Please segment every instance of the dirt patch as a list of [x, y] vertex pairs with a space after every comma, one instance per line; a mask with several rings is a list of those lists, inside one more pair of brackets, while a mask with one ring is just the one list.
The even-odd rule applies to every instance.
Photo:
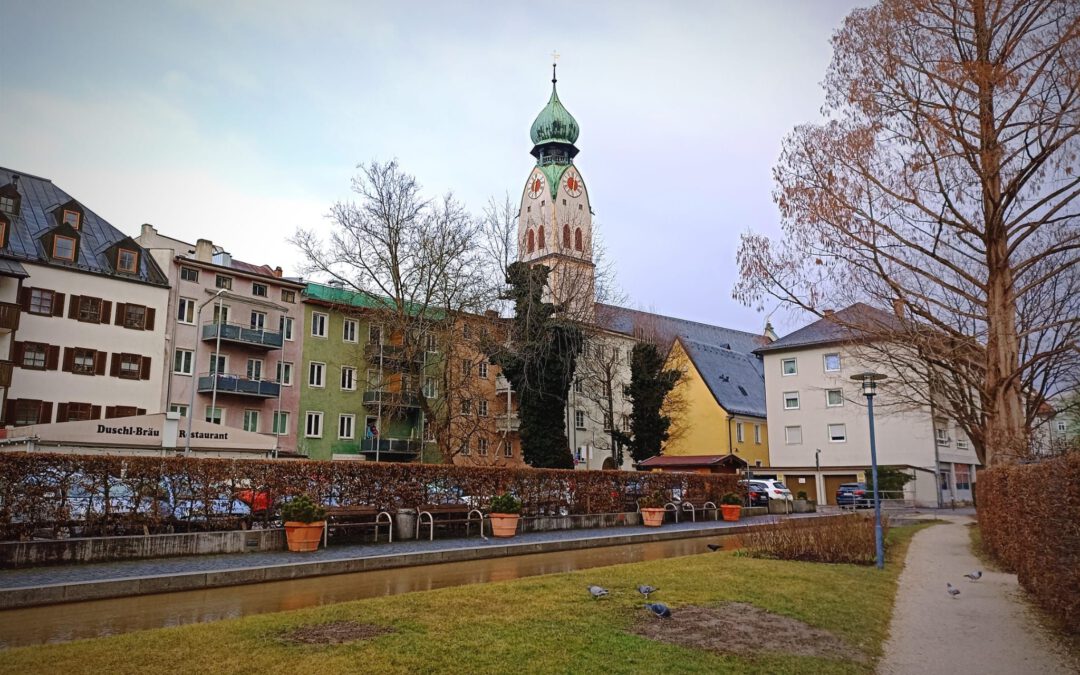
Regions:
[[302, 626], [285, 633], [281, 638], [287, 642], [298, 644], [311, 644], [318, 645], [339, 644], [368, 639], [395, 632], [393, 628], [347, 621], [339, 621], [323, 624]]
[[751, 656], [766, 652], [770, 652], [862, 662], [866, 662], [866, 656], [829, 631], [813, 627], [799, 620], [776, 614], [746, 603], [725, 603], [717, 607], [701, 607], [689, 606], [672, 609], [672, 619], [659, 620], [643, 612], [642, 618], [631, 630], [636, 635], [671, 644], [715, 652]]

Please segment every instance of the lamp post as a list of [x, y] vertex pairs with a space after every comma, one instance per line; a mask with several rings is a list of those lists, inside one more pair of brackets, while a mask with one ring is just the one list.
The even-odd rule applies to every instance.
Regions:
[[877, 382], [884, 380], [887, 376], [877, 373], [867, 371], [853, 376], [851, 380], [861, 383], [864, 395], [867, 400], [869, 423], [869, 431], [872, 471], [872, 486], [874, 502], [874, 513], [876, 564], [877, 569], [884, 569], [884, 555], [881, 517], [880, 496], [878, 485], [878, 474], [873, 403], [873, 399], [876, 393]]
[[[195, 396], [198, 384], [198, 353], [201, 340], [201, 313], [206, 305], [218, 299], [227, 289], [221, 288], [214, 295], [199, 305], [196, 312], [196, 336], [195, 345], [192, 356], [192, 375], [193, 379], [190, 392], [187, 425], [187, 431], [185, 441], [185, 455], [190, 455], [191, 449], [192, 418], [194, 414]], [[218, 332], [218, 351], [220, 351], [220, 326]], [[213, 372], [216, 393], [216, 385], [217, 373]]]

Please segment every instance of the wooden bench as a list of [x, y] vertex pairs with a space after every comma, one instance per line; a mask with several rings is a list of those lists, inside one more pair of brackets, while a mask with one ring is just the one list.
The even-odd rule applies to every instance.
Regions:
[[705, 518], [711, 510], [715, 520], [719, 520], [719, 510], [716, 504], [708, 499], [706, 495], [700, 494], [688, 493], [684, 499], [679, 502], [679, 510], [684, 513], [689, 512], [692, 518], [692, 521], [696, 522], [696, 514], [701, 513]]
[[380, 527], [385, 524], [388, 535], [388, 541], [392, 543], [393, 531], [393, 520], [390, 513], [377, 507], [357, 505], [359, 506], [342, 506], [326, 507], [326, 533], [328, 542], [330, 536], [348, 536], [352, 531], [372, 529], [375, 535], [375, 541], [378, 541]]
[[429, 540], [433, 540], [435, 527], [448, 528], [454, 527], [464, 524], [467, 537], [473, 520], [478, 521], [480, 534], [483, 535], [483, 526], [484, 516], [481, 511], [466, 504], [427, 504], [417, 507], [416, 538], [419, 539], [422, 526], [426, 524], [429, 528]]

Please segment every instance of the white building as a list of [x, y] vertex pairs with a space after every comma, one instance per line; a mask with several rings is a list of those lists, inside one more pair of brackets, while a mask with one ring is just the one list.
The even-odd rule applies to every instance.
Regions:
[[[820, 319], [756, 351], [764, 357], [766, 398], [771, 464], [777, 477], [783, 478], [794, 493], [802, 491], [824, 503], [835, 503], [835, 492], [842, 482], [870, 481], [870, 455], [867, 407], [860, 385], [849, 378], [868, 369], [890, 375], [888, 367], [868, 362], [868, 357], [856, 348], [849, 326], [858, 325], [862, 316], [887, 321], [889, 315], [861, 303]], [[934, 506], [943, 503], [971, 501], [978, 460], [969, 440], [954, 422], [891, 391], [889, 379], [880, 384], [874, 402], [878, 465], [902, 469], [915, 477], [906, 485], [904, 498], [923, 506]], [[894, 376], [892, 386], [901, 386]]]

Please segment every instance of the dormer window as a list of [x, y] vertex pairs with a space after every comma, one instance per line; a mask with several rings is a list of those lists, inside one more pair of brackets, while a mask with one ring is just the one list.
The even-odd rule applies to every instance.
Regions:
[[117, 255], [117, 271], [132, 274], [136, 273], [138, 266], [138, 252], [134, 250], [123, 248], [119, 248]]
[[13, 197], [4, 195], [0, 195], [0, 210], [6, 213], [15, 214], [17, 200]]
[[81, 215], [76, 211], [65, 209], [63, 212], [62, 222], [77, 230], [80, 229], [81, 222]]
[[0, 215], [0, 248], [6, 247], [8, 243], [8, 223], [7, 219]]
[[53, 236], [53, 246], [52, 257], [55, 259], [73, 262], [75, 258], [75, 254], [76, 242], [75, 238], [59, 235]]

